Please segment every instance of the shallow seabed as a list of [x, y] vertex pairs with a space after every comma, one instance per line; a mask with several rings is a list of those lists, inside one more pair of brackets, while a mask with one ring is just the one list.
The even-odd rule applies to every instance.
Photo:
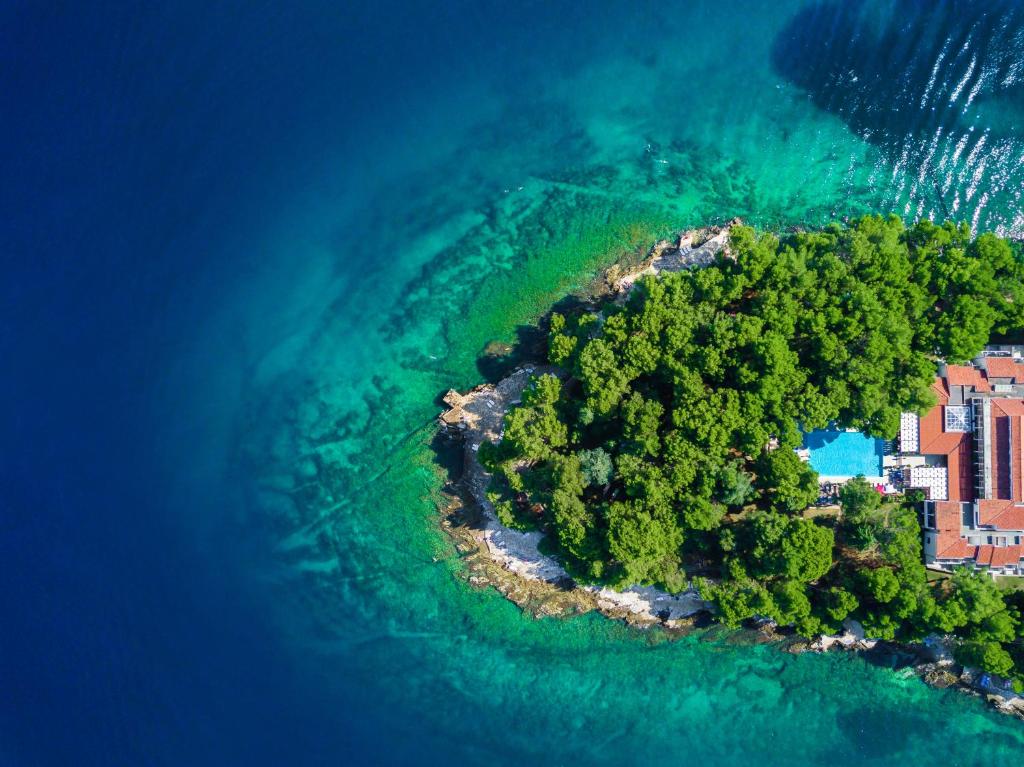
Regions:
[[[267, 420], [265, 399], [251, 412], [269, 440], [249, 442], [247, 457], [255, 469], [275, 462], [292, 477], [263, 498], [280, 526], [280, 554], [294, 570], [281, 585], [283, 599], [299, 594], [340, 661], [358, 661], [373, 699], [401, 720], [411, 736], [425, 728], [442, 748], [503, 763], [530, 761], [622, 764], [661, 760], [683, 763], [892, 764], [933, 757], [964, 764], [1024, 750], [1019, 723], [994, 719], [976, 702], [845, 656], [790, 657], [773, 650], [640, 635], [598, 618], [532, 621], [492, 592], [478, 593], [456, 578], [459, 561], [434, 527], [438, 474], [428, 443], [438, 393], [483, 380], [475, 360], [489, 342], [513, 340], [515, 329], [614, 255], [673, 229], [740, 216], [763, 227], [824, 223], [840, 214], [882, 211], [941, 217], [947, 207], [979, 225], [1016, 233], [1022, 145], [1013, 130], [996, 138], [973, 113], [969, 93], [990, 68], [954, 50], [937, 63], [939, 81], [905, 82], [949, 114], [933, 134], [864, 138], [842, 111], [821, 110], [822, 94], [807, 91], [792, 70], [834, 68], [816, 87], [843, 88], [858, 66], [890, 51], [870, 50], [874, 19], [866, 9], [860, 56], [836, 63], [812, 43], [831, 20], [828, 9], [698, 6], [644, 14], [642, 34], [611, 40], [579, 19], [585, 56], [553, 41], [565, 61], [515, 62], [521, 78], [472, 129], [451, 155], [412, 179], [396, 213], [391, 195], [368, 206], [376, 258], [398, 251], [416, 270], [400, 277], [387, 261], [388, 302], [376, 283], [356, 292], [373, 297], [373, 310], [347, 298], [324, 317], [322, 328], [294, 358], [311, 385], [276, 388], [268, 411], [293, 414], [286, 430]], [[352, 365], [352, 327], [358, 320], [364, 357]], [[848, 98], [872, 99], [871, 85]], [[958, 44], [952, 17], [946, 34]]]
[[[455, 4], [440, 11], [396, 4], [346, 14], [328, 7], [276, 14], [250, 8], [219, 11], [201, 25], [168, 31], [163, 19], [119, 17], [108, 23], [166, 31], [111, 42], [162, 54], [173, 80], [196, 66], [210, 89], [197, 104], [191, 91], [176, 114], [202, 113], [175, 142], [186, 168], [128, 180], [131, 192], [161, 187], [161, 210], [121, 234], [133, 249], [160, 237], [140, 272], [166, 261], [156, 292], [161, 318], [109, 364], [146, 364], [147, 398], [127, 401], [153, 452], [126, 445], [118, 480], [140, 485], [96, 537], [106, 564], [124, 556], [124, 577], [83, 609], [109, 610], [135, 628], [146, 614], [162, 638], [136, 650], [152, 633], [79, 627], [85, 662], [94, 641], [111, 682], [81, 711], [38, 703], [5, 712], [11, 754], [42, 765], [91, 740], [102, 720], [103, 763], [257, 763], [331, 764], [382, 763], [807, 765], [988, 764], [1024, 753], [1024, 727], [970, 699], [845, 655], [791, 656], [770, 648], [638, 632], [595, 616], [534, 620], [491, 590], [475, 590], [461, 576], [460, 559], [437, 525], [444, 466], [431, 445], [440, 394], [485, 380], [480, 355], [492, 342], [509, 343], [554, 300], [586, 282], [601, 266], [674, 230], [738, 217], [764, 228], [824, 224], [841, 216], [891, 211], [905, 217], [955, 215], [983, 228], [1024, 235], [1019, 203], [1024, 174], [1024, 15], [1013, 5], [964, 2], [760, 3], [740, 2]], [[212, 162], [222, 162], [215, 202], [193, 209], [213, 183], [187, 163]], [[131, 582], [160, 562], [167, 572], [158, 600]], [[63, 736], [44, 738], [40, 724], [56, 710], [72, 724]], [[261, 78], [235, 116], [230, 112], [249, 67]], [[118, 87], [116, 98], [141, 103], [160, 89]], [[114, 551], [105, 548], [123, 522], [134, 534]], [[139, 134], [171, 130], [163, 112]], [[135, 527], [158, 516], [158, 532]], [[125, 193], [125, 211], [144, 203]]]

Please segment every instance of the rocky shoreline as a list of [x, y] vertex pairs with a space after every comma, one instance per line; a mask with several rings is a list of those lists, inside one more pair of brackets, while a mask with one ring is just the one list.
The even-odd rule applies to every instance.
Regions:
[[[558, 595], [545, 608], [549, 613], [556, 604], [563, 606], [556, 612], [599, 610], [612, 617], [625, 619], [637, 625], [662, 624], [670, 628], [681, 628], [680, 622], [708, 609], [708, 604], [693, 590], [674, 595], [649, 587], [632, 587], [620, 592], [605, 588], [577, 585], [557, 561], [541, 551], [542, 533], [538, 531], [520, 532], [503, 526], [485, 494], [490, 478], [477, 459], [477, 451], [483, 441], [494, 441], [500, 438], [504, 413], [517, 402], [531, 377], [552, 370], [540, 365], [522, 367], [495, 385], [480, 386], [464, 395], [451, 391], [444, 398], [450, 408], [441, 417], [442, 427], [450, 433], [454, 432], [463, 443], [464, 465], [460, 486], [463, 503], [478, 511], [474, 518], [464, 512], [460, 518], [463, 529], [487, 557], [516, 580], [528, 582], [529, 586], [512, 583], [501, 577], [493, 584], [518, 603], [527, 603], [545, 594]], [[474, 576], [494, 582], [493, 573], [479, 572]]]
[[[493, 587], [533, 616], [564, 616], [596, 610], [609, 617], [643, 629], [658, 625], [677, 635], [689, 633], [713, 623], [712, 607], [692, 588], [675, 595], [650, 587], [634, 586], [621, 591], [577, 584], [556, 560], [542, 551], [543, 532], [521, 532], [503, 526], [486, 494], [490, 476], [476, 458], [481, 443], [501, 439], [504, 413], [517, 402], [532, 376], [554, 371], [549, 366], [525, 364], [495, 384], [479, 385], [463, 395], [451, 389], [443, 398], [448, 409], [439, 416], [441, 432], [462, 445], [463, 473], [452, 490], [453, 501], [441, 522], [468, 564], [470, 584]], [[755, 642], [779, 642], [787, 652], [823, 652], [842, 650], [865, 655], [870, 662], [902, 669], [936, 688], [953, 688], [984, 699], [996, 710], [1024, 719], [1024, 697], [985, 683], [987, 675], [957, 666], [947, 643], [937, 636], [915, 646], [867, 639], [857, 621], [848, 621], [843, 634], [807, 641], [779, 631], [771, 621], [758, 627]], [[641, 265], [627, 271], [612, 266], [596, 284], [595, 297], [623, 300], [636, 281], [644, 275], [700, 267], [712, 262], [723, 250], [727, 257], [730, 225], [683, 232], [677, 240], [657, 242]]]

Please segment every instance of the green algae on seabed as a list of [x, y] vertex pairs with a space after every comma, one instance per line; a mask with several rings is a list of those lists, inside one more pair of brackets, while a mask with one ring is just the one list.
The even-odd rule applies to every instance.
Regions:
[[[591, 146], [570, 139], [564, 149], [582, 164], [531, 175], [519, 187], [470, 196], [472, 177], [458, 162], [431, 175], [452, 181], [442, 189], [413, 179], [416, 203], [393, 217], [404, 229], [372, 244], [375, 253], [410, 247], [422, 255], [413, 274], [367, 274], [381, 289], [344, 297], [314, 334], [302, 363], [302, 383], [274, 387], [251, 403], [246, 459], [255, 470], [274, 477], [253, 496], [279, 535], [278, 557], [288, 567], [279, 584], [280, 602], [294, 604], [286, 630], [308, 639], [310, 651], [332, 657], [332, 672], [394, 710], [432, 725], [465, 761], [618, 764], [664, 758], [728, 765], [772, 756], [775, 764], [904, 762], [911, 759], [969, 760], [982, 739], [989, 758], [1024, 750], [1021, 732], [957, 693], [934, 691], [843, 655], [791, 657], [772, 649], [685, 640], [666, 644], [593, 614], [562, 620], [532, 619], [492, 590], [472, 589], [461, 576], [462, 562], [440, 529], [436, 495], [440, 483], [431, 444], [437, 396], [448, 388], [467, 388], [481, 380], [477, 359], [488, 342], [514, 340], [516, 331], [620, 252], [666, 231], [742, 216], [753, 224], [825, 223], [838, 202], [851, 214], [871, 208], [873, 191], [840, 175], [803, 184], [811, 173], [783, 150], [778, 165], [794, 172], [786, 187], [765, 159], [760, 166], [684, 140], [670, 140], [611, 162], [584, 163]], [[459, 226], [432, 228], [429, 244], [415, 243], [415, 231], [458, 218]], [[353, 364], [345, 346], [357, 335], [363, 355]], [[270, 424], [266, 412], [288, 414]], [[956, 727], [934, 727], [938, 717]]]
[[[444, 728], [452, 739], [471, 741], [481, 725], [494, 729], [491, 747], [500, 753], [499, 764], [536, 757], [537, 733], [554, 726], [594, 737], [574, 738], [565, 752], [546, 740], [543, 747], [547, 759], [616, 764], [655, 758], [683, 738], [688, 756], [720, 763], [763, 756], [762, 742], [735, 742], [737, 731], [764, 732], [769, 721], [772, 748], [777, 754], [800, 755], [809, 762], [842, 760], [867, 740], [871, 751], [912, 758], [916, 752], [905, 728], [922, 723], [914, 708], [935, 703], [932, 692], [915, 681], [911, 687], [889, 673], [839, 656], [791, 658], [773, 649], [707, 644], [685, 639], [667, 646], [596, 616], [559, 620], [532, 620], [495, 592], [470, 589], [456, 575], [461, 564], [436, 526], [437, 477], [428, 428], [412, 434], [389, 455], [381, 471], [349, 494], [354, 499], [322, 521], [317, 536], [320, 549], [337, 552], [339, 573], [303, 573], [318, 580], [309, 614], [316, 617], [327, 648], [339, 642], [360, 647], [360, 666], [349, 671], [357, 678], [373, 669], [363, 681], [397, 708], [407, 707], [410, 696], [419, 702], [417, 715]], [[944, 716], [956, 715], [979, 736], [998, 733], [1006, 749], [1014, 746], [981, 709], [952, 698], [940, 703]], [[404, 514], [375, 514], [373, 506], [385, 502], [404, 506]], [[873, 729], [866, 733], [859, 724], [870, 721]]]

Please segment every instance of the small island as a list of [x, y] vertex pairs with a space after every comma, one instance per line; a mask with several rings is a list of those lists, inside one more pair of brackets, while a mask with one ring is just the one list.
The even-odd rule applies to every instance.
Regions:
[[[466, 434], [466, 483], [488, 516], [488, 545], [507, 567], [525, 577], [570, 583], [595, 597], [597, 607], [615, 614], [641, 599], [651, 615], [667, 623], [705, 608], [730, 628], [755, 621], [785, 628], [811, 641], [852, 629], [862, 639], [938, 644], [951, 651], [961, 665], [982, 670], [981, 683], [1002, 691], [1024, 690], [1024, 593], [997, 580], [1020, 573], [1024, 514], [1020, 457], [1024, 435], [1014, 429], [1024, 411], [1011, 349], [991, 344], [1020, 337], [1024, 327], [1024, 265], [1018, 245], [988, 232], [974, 237], [967, 226], [871, 216], [815, 231], [760, 233], [742, 224], [684, 233], [677, 243], [662, 242], [631, 272], [610, 271], [605, 294], [546, 316], [547, 355], [497, 383], [462, 396], [450, 391], [442, 424]], [[831, 476], [815, 471], [813, 448], [854, 438], [880, 445], [877, 471]], [[1006, 524], [977, 517], [977, 508], [1022, 509]], [[998, 426], [992, 407], [1018, 419]]]

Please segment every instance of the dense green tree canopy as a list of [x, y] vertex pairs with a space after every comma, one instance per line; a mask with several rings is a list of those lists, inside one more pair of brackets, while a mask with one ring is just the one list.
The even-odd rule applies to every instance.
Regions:
[[1016, 642], [1020, 621], [983, 577], [964, 574], [938, 585], [929, 584], [921, 559], [920, 531], [912, 504], [889, 504], [863, 479], [844, 487], [838, 521], [804, 516], [819, 494], [817, 475], [796, 453], [804, 431], [834, 425], [888, 438], [897, 433], [901, 411], [923, 412], [935, 403], [931, 388], [938, 359], [965, 360], [979, 352], [992, 333], [1018, 332], [1024, 325], [1024, 269], [1014, 246], [992, 234], [973, 239], [967, 226], [922, 222], [908, 228], [897, 218], [866, 217], [851, 224], [778, 236], [733, 226], [728, 253], [706, 268], [641, 279], [625, 302], [584, 305], [570, 314], [550, 316], [548, 356], [557, 374], [538, 377], [506, 417], [503, 442], [482, 448], [480, 456], [494, 476], [490, 494], [504, 521], [548, 529], [571, 573], [585, 580], [684, 588], [689, 572], [712, 576], [702, 587], [728, 623], [761, 614], [805, 631], [834, 629], [849, 616], [881, 636], [914, 637], [934, 630], [959, 633], [994, 668], [1003, 657], [983, 643]]
[[969, 641], [962, 644], [957, 653], [957, 658], [962, 664], [982, 669], [991, 673], [1002, 675], [1009, 675], [1014, 670], [1014, 663], [1010, 654], [1000, 643], [992, 641]]
[[745, 526], [746, 537], [749, 541], [743, 552], [748, 572], [763, 578], [782, 577], [804, 583], [817, 580], [828, 571], [832, 563], [832, 550], [834, 539], [832, 531], [809, 520], [797, 517], [788, 517], [776, 513], [760, 511], [754, 514]]

